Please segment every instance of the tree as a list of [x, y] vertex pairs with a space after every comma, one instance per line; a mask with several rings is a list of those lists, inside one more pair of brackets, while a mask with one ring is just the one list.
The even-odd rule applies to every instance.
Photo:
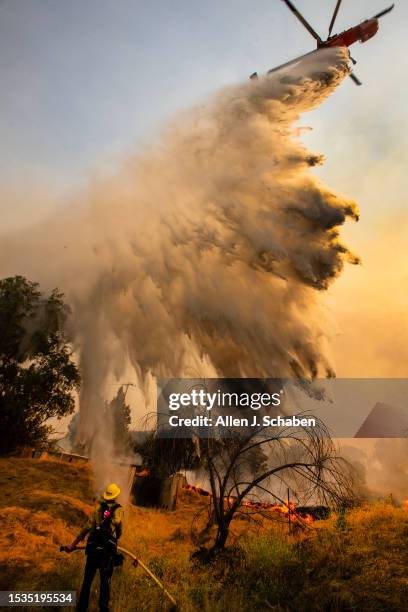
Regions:
[[190, 470], [196, 470], [200, 465], [200, 458], [197, 452], [197, 447], [194, 441], [190, 438], [159, 438], [155, 432], [151, 432], [143, 441], [133, 443], [133, 451], [140, 454], [143, 460], [143, 465], [149, 469], [152, 473], [161, 478], [166, 478], [178, 472], [183, 469]]
[[314, 504], [323, 502], [329, 504], [343, 506], [351, 502], [353, 495], [351, 470], [347, 462], [336, 454], [336, 448], [325, 425], [316, 419], [316, 426], [312, 428], [284, 428], [272, 434], [268, 429], [261, 427], [246, 435], [236, 435], [230, 438], [212, 438], [200, 440], [204, 468], [210, 484], [213, 502], [206, 526], [202, 533], [208, 533], [212, 524], [216, 525], [216, 534], [211, 553], [224, 548], [228, 537], [230, 525], [236, 515], [242, 508], [244, 500], [250, 499], [259, 494], [264, 497], [269, 495], [285, 504], [283, 495], [279, 496], [279, 492], [286, 492], [288, 488], [301, 492], [303, 500], [311, 500]]
[[67, 443], [68, 441], [70, 451], [81, 455], [85, 455], [90, 452], [86, 445], [78, 442], [77, 433], [80, 417], [80, 413], [76, 412], [68, 424], [68, 428], [66, 437]]
[[120, 386], [116, 395], [111, 401], [108, 406], [107, 409], [109, 420], [112, 426], [112, 436], [115, 453], [121, 453], [125, 454], [130, 445], [130, 439], [129, 428], [131, 421], [131, 413], [130, 406], [126, 402], [126, 394], [122, 385]]
[[64, 295], [55, 289], [48, 295], [42, 295], [38, 283], [29, 281], [20, 275], [0, 280], [0, 426], [2, 433], [0, 441], [0, 454], [7, 454], [24, 445], [35, 445], [45, 442], [52, 429], [46, 422], [52, 417], [60, 418], [74, 412], [74, 400], [71, 392], [79, 386], [80, 378], [79, 372], [71, 357], [71, 353], [64, 331], [64, 326], [70, 310], [64, 301]]

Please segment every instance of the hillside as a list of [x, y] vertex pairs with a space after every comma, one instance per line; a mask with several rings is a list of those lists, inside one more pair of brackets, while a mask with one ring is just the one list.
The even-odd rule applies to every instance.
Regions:
[[[408, 593], [408, 512], [383, 503], [353, 510], [345, 516], [315, 522], [306, 534], [287, 536], [287, 524], [266, 520], [255, 525], [244, 517], [235, 522], [228, 552], [212, 564], [203, 566], [189, 560], [194, 547], [189, 536], [194, 518], [205, 512], [209, 500], [189, 491], [183, 491], [176, 512], [131, 507], [127, 508], [125, 530], [121, 543], [139, 556], [161, 577], [183, 611], [204, 610], [405, 610]], [[89, 468], [64, 463], [26, 459], [0, 459], [0, 487], [5, 493], [0, 500], [4, 528], [0, 532], [0, 589], [50, 590], [79, 588], [83, 563], [83, 552], [67, 555], [59, 552], [59, 546], [70, 542], [93, 507]], [[167, 610], [167, 605], [159, 589], [143, 576], [143, 572], [126, 561], [124, 567], [116, 569], [112, 583], [114, 612]]]

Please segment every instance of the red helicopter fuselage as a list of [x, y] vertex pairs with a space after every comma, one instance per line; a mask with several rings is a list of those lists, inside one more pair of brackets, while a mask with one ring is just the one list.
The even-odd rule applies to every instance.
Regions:
[[373, 18], [365, 21], [358, 25], [346, 30], [339, 34], [331, 37], [325, 41], [317, 42], [317, 48], [344, 46], [348, 47], [358, 41], [363, 43], [375, 36], [379, 28], [379, 22], [377, 18]]
[[[366, 20], [361, 23], [338, 34], [331, 36], [332, 31], [342, 0], [337, 0], [331, 21], [329, 27], [329, 37], [324, 41], [297, 9], [291, 0], [282, 0], [285, 4], [317, 42], [317, 50], [330, 47], [349, 47], [358, 41], [363, 43], [375, 36], [379, 28], [379, 19], [392, 11], [394, 7], [394, 3], [378, 13], [371, 18]], [[311, 55], [317, 51], [315, 50], [269, 70], [269, 74], [298, 63], [304, 57]], [[350, 71], [349, 75], [356, 85], [361, 85], [361, 83], [354, 73]], [[255, 71], [249, 78], [256, 79], [258, 75]], [[355, 64], [357, 62], [349, 55], [351, 61]]]

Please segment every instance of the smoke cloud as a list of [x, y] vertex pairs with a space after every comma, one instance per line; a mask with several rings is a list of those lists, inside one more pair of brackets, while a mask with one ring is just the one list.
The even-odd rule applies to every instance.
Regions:
[[[161, 376], [278, 377], [332, 373], [325, 346], [328, 332], [319, 296], [340, 273], [345, 261], [358, 262], [339, 240], [339, 228], [348, 218], [357, 219], [357, 205], [324, 187], [309, 170], [324, 160], [321, 155], [310, 153], [301, 143], [296, 123], [301, 113], [316, 107], [337, 87], [348, 72], [346, 52], [340, 49], [322, 50], [287, 70], [225, 89], [204, 105], [177, 117], [162, 136], [160, 143], [143, 155], [129, 159], [114, 176], [97, 179], [58, 215], [29, 229], [4, 238], [0, 247], [2, 275], [20, 273], [40, 282], [44, 289], [57, 286], [64, 291], [72, 308], [71, 333], [83, 373], [79, 434], [83, 441], [92, 441], [94, 454], [110, 460], [112, 449], [106, 424], [100, 421], [103, 403], [109, 393], [109, 382], [122, 380], [127, 372], [146, 390], [150, 379]], [[106, 479], [106, 466], [99, 460], [100, 479]]]
[[401, 503], [408, 498], [408, 468], [407, 464], [408, 444], [408, 438], [370, 438], [344, 441], [341, 447], [341, 454], [353, 464], [359, 475], [361, 497], [368, 499], [376, 499], [391, 495], [396, 503]]

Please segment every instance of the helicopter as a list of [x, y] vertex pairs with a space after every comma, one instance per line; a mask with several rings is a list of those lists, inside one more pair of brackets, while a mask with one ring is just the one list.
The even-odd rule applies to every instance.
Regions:
[[[304, 57], [309, 56], [315, 53], [320, 49], [331, 47], [349, 47], [357, 41], [364, 43], [375, 35], [379, 28], [379, 19], [394, 9], [394, 4], [385, 9], [374, 16], [353, 27], [335, 35], [331, 35], [342, 0], [337, 0], [330, 24], [327, 39], [323, 40], [298, 10], [290, 0], [282, 0], [317, 42], [317, 49], [309, 53], [303, 55], [269, 70], [267, 74], [270, 74], [281, 69], [292, 65], [298, 62]], [[348, 74], [355, 84], [359, 86], [363, 84], [352, 71]], [[259, 75], [255, 71], [250, 77], [250, 79], [257, 79]], [[350, 59], [354, 65], [356, 62], [349, 53]]]

